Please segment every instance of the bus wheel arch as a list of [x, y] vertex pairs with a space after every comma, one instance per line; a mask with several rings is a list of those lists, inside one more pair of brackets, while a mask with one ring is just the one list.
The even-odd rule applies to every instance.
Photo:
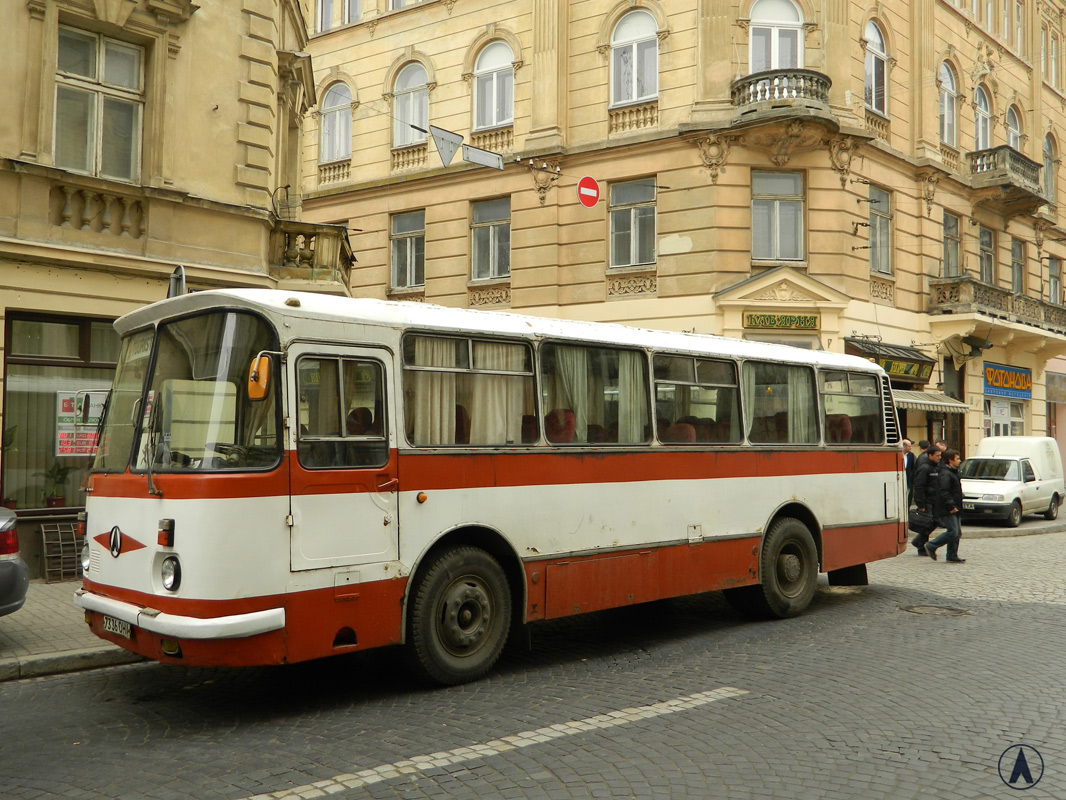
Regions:
[[520, 624], [525, 595], [520, 562], [504, 538], [493, 530], [480, 527], [455, 529], [443, 536], [421, 558], [408, 583], [403, 612], [404, 655], [413, 672], [422, 679], [441, 684], [457, 684], [481, 677], [497, 660], [511, 632]]

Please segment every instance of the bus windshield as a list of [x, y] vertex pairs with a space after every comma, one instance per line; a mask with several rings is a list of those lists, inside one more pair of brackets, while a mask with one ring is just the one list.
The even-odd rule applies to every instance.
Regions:
[[154, 361], [146, 385], [143, 379], [148, 332], [136, 333], [125, 339], [111, 402], [102, 433], [102, 444], [93, 468], [107, 471], [122, 470], [133, 453], [133, 469], [165, 472], [231, 470], [265, 468], [278, 464], [280, 453], [277, 420], [277, 380], [262, 401], [249, 398], [247, 387], [250, 364], [260, 352], [277, 350], [272, 331], [260, 318], [246, 313], [218, 312], [161, 324], [153, 346]]

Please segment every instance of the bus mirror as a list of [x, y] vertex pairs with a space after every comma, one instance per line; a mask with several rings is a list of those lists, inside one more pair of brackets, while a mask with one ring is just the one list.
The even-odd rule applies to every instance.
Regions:
[[249, 399], [253, 401], [261, 401], [267, 397], [270, 383], [270, 356], [259, 353], [252, 361], [250, 367], [247, 388]]

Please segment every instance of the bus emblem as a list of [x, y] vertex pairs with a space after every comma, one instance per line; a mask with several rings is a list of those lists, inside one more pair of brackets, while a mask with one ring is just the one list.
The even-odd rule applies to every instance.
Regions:
[[121, 538], [121, 531], [118, 526], [114, 526], [111, 530], [109, 540], [109, 547], [112, 557], [118, 558], [121, 553], [121, 547], [122, 543]]
[[145, 545], [126, 534], [116, 525], [109, 532], [105, 532], [93, 537], [96, 542], [109, 551], [113, 558], [117, 558], [123, 553], [135, 551], [144, 548]]

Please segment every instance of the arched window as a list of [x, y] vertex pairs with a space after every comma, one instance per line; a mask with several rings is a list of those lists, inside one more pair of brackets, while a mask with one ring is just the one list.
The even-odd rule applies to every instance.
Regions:
[[984, 150], [991, 147], [991, 106], [987, 91], [982, 87], [977, 87], [975, 94], [975, 150]]
[[509, 45], [501, 41], [494, 41], [483, 49], [477, 59], [474, 72], [475, 130], [504, 126], [513, 123], [513, 90], [514, 72], [513, 65], [514, 55]]
[[321, 113], [320, 162], [326, 163], [351, 158], [351, 112], [352, 96], [349, 87], [342, 83], [335, 83], [327, 89], [323, 97]]
[[865, 72], [865, 103], [867, 107], [883, 115], [887, 115], [887, 57], [885, 39], [878, 25], [874, 21], [867, 22], [865, 33], [866, 45]]
[[799, 68], [803, 66], [802, 29], [803, 17], [798, 7], [790, 0], [758, 0], [751, 9], [749, 55], [750, 71], [754, 73], [769, 70]]
[[956, 147], [957, 137], [957, 82], [954, 71], [947, 62], [943, 62], [939, 70], [939, 130], [941, 142], [952, 147]]
[[1055, 176], [1057, 163], [1055, 142], [1049, 133], [1045, 136], [1043, 146], [1043, 184], [1045, 197], [1054, 204], [1056, 194], [1055, 189], [1056, 185]]
[[657, 27], [654, 17], [646, 11], [634, 11], [625, 15], [615, 27], [611, 39], [611, 106], [648, 101], [657, 97], [658, 46]]
[[394, 147], [401, 147], [422, 142], [427, 138], [423, 131], [428, 129], [428, 99], [427, 74], [425, 68], [417, 62], [412, 62], [401, 70], [395, 82], [393, 105], [394, 133]]
[[1021, 125], [1020, 116], [1015, 106], [1011, 106], [1008, 110], [1006, 115], [1007, 135], [1007, 144], [1012, 148], [1018, 151], [1021, 151]]

